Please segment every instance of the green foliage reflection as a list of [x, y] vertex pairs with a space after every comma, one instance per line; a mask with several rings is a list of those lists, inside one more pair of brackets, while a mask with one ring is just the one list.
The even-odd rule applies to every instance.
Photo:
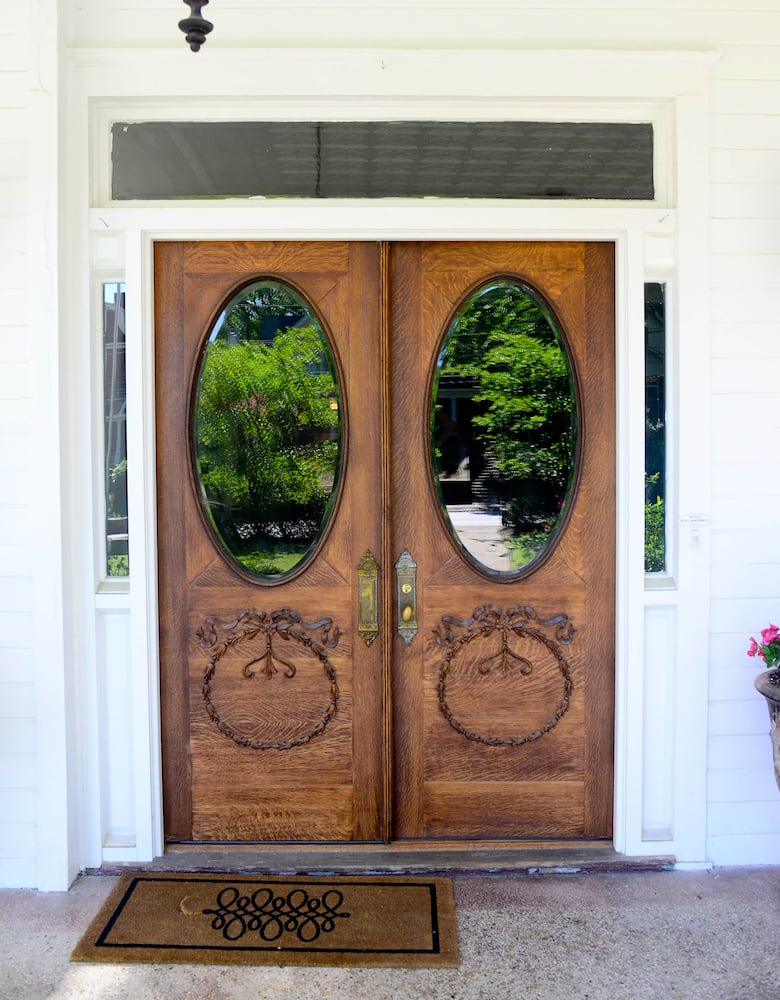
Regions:
[[659, 472], [651, 476], [646, 474], [645, 479], [645, 569], [645, 573], [663, 572], [665, 568], [665, 502], [658, 489]]
[[335, 484], [339, 458], [339, 417], [337, 389], [331, 369], [327, 343], [320, 328], [297, 297], [282, 286], [266, 284], [251, 289], [227, 314], [204, 352], [194, 414], [195, 453], [206, 507], [218, 532], [232, 555], [249, 571], [260, 576], [283, 573], [296, 566], [319, 536]]
[[[479, 289], [460, 312], [451, 326], [440, 360], [434, 430], [437, 471], [444, 502], [450, 509], [461, 502], [500, 511], [506, 528], [500, 543], [508, 549], [511, 568], [520, 568], [534, 559], [547, 543], [565, 503], [574, 472], [577, 435], [576, 402], [571, 371], [560, 337], [540, 304], [515, 282], [501, 281]], [[441, 433], [446, 422], [457, 427], [457, 432]]]

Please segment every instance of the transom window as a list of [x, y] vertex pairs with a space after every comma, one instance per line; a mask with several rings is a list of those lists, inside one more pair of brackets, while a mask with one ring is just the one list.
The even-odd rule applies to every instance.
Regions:
[[359, 122], [207, 122], [150, 121], [112, 124], [112, 197], [116, 200], [221, 197], [398, 198], [589, 199], [652, 200], [654, 196], [653, 160], [654, 146], [653, 126], [649, 123], [516, 121], [468, 122], [437, 121]]

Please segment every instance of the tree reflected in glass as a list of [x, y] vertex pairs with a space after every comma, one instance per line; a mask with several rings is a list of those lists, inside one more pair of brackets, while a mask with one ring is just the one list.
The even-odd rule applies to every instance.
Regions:
[[578, 431], [576, 394], [569, 360], [560, 334], [542, 303], [521, 283], [504, 278], [484, 285], [471, 295], [451, 323], [438, 363], [432, 417], [432, 452], [439, 493], [455, 535], [472, 559], [490, 571], [514, 574], [538, 559], [553, 539], [568, 502], [576, 466]]
[[279, 282], [261, 282], [241, 292], [221, 315], [203, 351], [193, 413], [193, 442], [204, 507], [211, 523], [230, 556], [244, 569], [261, 578], [287, 574], [299, 565], [321, 537], [337, 481], [341, 439], [338, 389], [329, 344], [312, 311], [299, 295]]

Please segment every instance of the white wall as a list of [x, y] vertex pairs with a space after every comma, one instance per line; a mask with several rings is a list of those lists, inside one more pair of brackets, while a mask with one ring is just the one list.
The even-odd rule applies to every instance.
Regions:
[[[361, 0], [307, 0], [286, 4], [277, 0], [255, 0], [251, 3], [221, 0], [204, 8], [203, 14], [216, 25], [208, 46], [314, 47], [465, 48], [701, 49], [729, 45], [758, 46], [778, 37], [780, 14], [776, 0], [668, 0], [515, 0]], [[82, 0], [71, 5], [70, 44], [86, 47], [157, 47], [169, 45], [181, 13], [166, 0]]]
[[[733, 0], [560, 0], [387, 2], [314, 0], [297, 4], [219, 2], [204, 9], [216, 28], [197, 60], [208, 60], [210, 50], [232, 46], [309, 47], [713, 49], [719, 52], [710, 92], [712, 299], [701, 304], [711, 317], [712, 355], [700, 358], [713, 387], [711, 412], [701, 414], [701, 428], [712, 451], [712, 632], [710, 648], [710, 720], [707, 840], [709, 858], [718, 863], [780, 862], [780, 796], [771, 774], [765, 707], [752, 689], [753, 665], [744, 656], [748, 636], [780, 616], [780, 474], [774, 461], [780, 424], [780, 391], [772, 363], [780, 354], [780, 7], [778, 0], [750, 0], [749, 9]], [[57, 240], [57, 189], [57, 0], [31, 0], [4, 11], [0, 33], [0, 579], [0, 884], [57, 886], [69, 869], [67, 828], [78, 839], [65, 781], [65, 747], [78, 747], [78, 739], [65, 740], [65, 700], [82, 697], [72, 690], [76, 649], [61, 621], [72, 562], [61, 544], [58, 439], [69, 427], [58, 423]], [[78, 49], [181, 49], [185, 43], [176, 25], [187, 9], [168, 0], [63, 0], [61, 24], [65, 44]], [[650, 699], [667, 696], [648, 689]], [[87, 769], [74, 763], [76, 777]]]
[[58, 21], [56, 0], [36, 0], [4, 10], [0, 33], [0, 885], [61, 888], [67, 871], [68, 771], [66, 764], [66, 679], [62, 617], [61, 473], [59, 439], [58, 307]]
[[763, 700], [752, 691], [755, 662], [746, 658], [747, 637], [780, 618], [780, 469], [776, 460], [780, 435], [780, 387], [774, 366], [780, 363], [780, 28], [770, 36], [756, 35], [752, 47], [727, 47], [715, 69], [711, 100], [712, 262], [712, 345], [713, 551], [708, 823], [710, 856], [723, 863], [780, 862], [780, 795], [770, 767], [767, 712]]
[[26, 114], [28, 80], [27, 69], [27, 9], [18, 5], [4, 14], [0, 50], [0, 885], [36, 885], [36, 705], [33, 627], [33, 524], [29, 453], [33, 421], [33, 353], [27, 289], [29, 260]]

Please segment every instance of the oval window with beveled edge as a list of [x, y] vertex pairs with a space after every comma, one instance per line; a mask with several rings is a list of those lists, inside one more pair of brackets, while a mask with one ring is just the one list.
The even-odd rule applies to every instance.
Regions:
[[202, 349], [194, 395], [191, 428], [195, 468], [204, 512], [227, 556], [243, 571], [265, 583], [282, 579], [301, 567], [313, 553], [326, 528], [336, 493], [341, 461], [342, 429], [340, 395], [332, 349], [313, 309], [298, 292], [279, 280], [262, 280], [240, 290], [219, 315]]
[[477, 567], [491, 574], [509, 578], [529, 571], [550, 553], [570, 505], [579, 448], [578, 402], [572, 368], [564, 339], [549, 309], [532, 290], [517, 280], [502, 278], [485, 283], [468, 296], [449, 325], [436, 366], [430, 415], [432, 464], [441, 507], [457, 543]]

